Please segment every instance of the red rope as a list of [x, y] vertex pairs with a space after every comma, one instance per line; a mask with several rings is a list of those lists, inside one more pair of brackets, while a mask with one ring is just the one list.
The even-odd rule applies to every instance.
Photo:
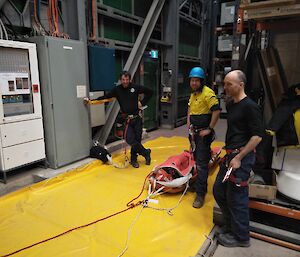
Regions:
[[[0, 257], [6, 257], [11, 256], [18, 253], [31, 248], [38, 245], [54, 239], [62, 236], [71, 232], [75, 230], [81, 229], [92, 225], [117, 215], [127, 211], [141, 204], [144, 201], [140, 201], [134, 204], [133, 203], [129, 205], [127, 203], [128, 208], [125, 209], [105, 217], [89, 223], [76, 227], [73, 228], [54, 236], [38, 242], [28, 246], [22, 248], [8, 254], [3, 255]], [[130, 201], [131, 202], [134, 200]]]
[[124, 145], [124, 150], [125, 160], [127, 157], [126, 140], [127, 132], [130, 121], [130, 119], [127, 119], [125, 125], [124, 133], [123, 134], [123, 138], [125, 142], [123, 143]]
[[50, 34], [54, 33], [53, 32], [53, 27], [51, 19], [51, 1], [49, 0], [48, 9], [47, 13], [48, 17], [48, 21]]
[[147, 179], [151, 176], [153, 172], [152, 171], [145, 177], [142, 188], [138, 196], [134, 198], [130, 201], [127, 204], [128, 207], [135, 206], [136, 206], [143, 203], [145, 201], [140, 201], [136, 203], [131, 203], [135, 200], [139, 198], [142, 194], [146, 184]]
[[57, 11], [56, 6], [56, 1], [54, 0], [52, 0], [52, 16], [54, 23], [55, 31], [53, 32], [58, 34], [59, 32], [58, 24], [56, 14]]
[[36, 0], [34, 0], [34, 19], [37, 24], [37, 9], [36, 4], [37, 6]]
[[92, 35], [90, 39], [92, 40], [96, 40], [97, 35], [96, 34], [96, 29], [97, 25], [96, 23], [97, 7], [96, 0], [92, 0]]

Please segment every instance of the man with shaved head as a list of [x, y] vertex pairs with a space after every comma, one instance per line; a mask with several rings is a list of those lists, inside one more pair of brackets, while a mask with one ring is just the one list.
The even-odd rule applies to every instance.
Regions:
[[[255, 162], [255, 149], [262, 139], [263, 133], [262, 115], [259, 106], [248, 97], [245, 92], [246, 80], [245, 74], [239, 70], [234, 70], [227, 74], [224, 79], [224, 89], [227, 96], [231, 99], [227, 104], [227, 128], [225, 144], [226, 154], [223, 160], [220, 164], [220, 169], [215, 182], [213, 190], [214, 196], [218, 204], [221, 209], [225, 220], [225, 224], [220, 230], [217, 236], [219, 243], [226, 247], [250, 247], [250, 241], [249, 234], [248, 181], [251, 170]], [[231, 170], [231, 173], [227, 172]]]

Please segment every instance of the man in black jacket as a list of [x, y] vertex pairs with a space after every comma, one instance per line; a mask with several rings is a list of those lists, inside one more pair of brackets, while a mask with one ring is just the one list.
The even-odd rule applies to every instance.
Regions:
[[[141, 114], [140, 116], [141, 107], [145, 105], [152, 96], [152, 90], [143, 86], [138, 85], [131, 83], [131, 74], [127, 71], [123, 71], [120, 76], [121, 83], [115, 87], [108, 93], [104, 96], [98, 98], [95, 100], [101, 100], [110, 98], [115, 97], [119, 103], [122, 117], [125, 123], [125, 132], [124, 136], [126, 141], [131, 147], [131, 164], [134, 168], [138, 168], [139, 166], [137, 159], [138, 154], [142, 155], [146, 161], [146, 165], [150, 165], [151, 161], [151, 149], [145, 149], [143, 145], [141, 144], [143, 124]], [[139, 101], [139, 94], [144, 94], [143, 100]]]

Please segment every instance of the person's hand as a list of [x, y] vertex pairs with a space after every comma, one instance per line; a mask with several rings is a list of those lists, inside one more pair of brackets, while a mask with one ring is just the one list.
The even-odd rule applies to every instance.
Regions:
[[241, 167], [241, 161], [239, 157], [237, 156], [239, 155], [236, 156], [231, 160], [229, 164], [229, 168], [232, 167], [233, 169], [234, 170], [235, 170]]
[[89, 103], [90, 99], [88, 97], [84, 97], [83, 100], [84, 104], [87, 105]]
[[139, 100], [138, 103], [138, 109], [142, 110], [142, 106], [143, 107], [141, 102]]
[[209, 129], [203, 129], [205, 130], [201, 130], [199, 133], [200, 137], [202, 137], [202, 138], [210, 134], [211, 132], [211, 130]]

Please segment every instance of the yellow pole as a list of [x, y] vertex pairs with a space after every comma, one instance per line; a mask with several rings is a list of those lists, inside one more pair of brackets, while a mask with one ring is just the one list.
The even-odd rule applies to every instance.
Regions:
[[101, 104], [113, 101], [115, 98], [108, 98], [110, 99], [96, 100], [89, 100], [88, 103], [89, 105], [100, 104]]

